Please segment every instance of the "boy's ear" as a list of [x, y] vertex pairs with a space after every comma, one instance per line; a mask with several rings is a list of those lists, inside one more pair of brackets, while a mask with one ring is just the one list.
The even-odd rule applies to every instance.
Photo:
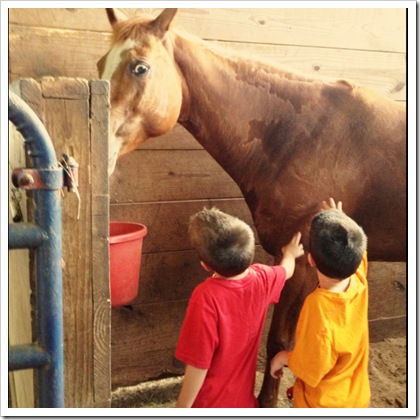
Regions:
[[208, 266], [204, 261], [200, 261], [201, 266], [207, 271], [210, 272], [215, 271], [212, 269], [210, 269], [212, 268]]
[[311, 267], [316, 267], [315, 261], [314, 260], [311, 254], [312, 253], [308, 253], [308, 261]]

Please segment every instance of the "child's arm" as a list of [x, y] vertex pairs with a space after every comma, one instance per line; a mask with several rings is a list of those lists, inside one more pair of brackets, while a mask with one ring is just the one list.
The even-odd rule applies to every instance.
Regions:
[[280, 265], [285, 268], [287, 273], [286, 278], [289, 279], [293, 275], [295, 268], [295, 259], [303, 255], [304, 253], [303, 245], [300, 242], [301, 237], [301, 233], [297, 232], [292, 238], [290, 242], [285, 246], [282, 249], [283, 256]]
[[207, 369], [203, 369], [197, 368], [191, 365], [186, 365], [185, 374], [182, 386], [176, 405], [177, 408], [190, 408], [194, 402], [197, 395], [200, 390], [208, 371]]
[[289, 351], [285, 350], [276, 354], [271, 361], [270, 368], [270, 373], [272, 377], [277, 379], [281, 378], [282, 374], [282, 369], [283, 367], [288, 365], [288, 352]]

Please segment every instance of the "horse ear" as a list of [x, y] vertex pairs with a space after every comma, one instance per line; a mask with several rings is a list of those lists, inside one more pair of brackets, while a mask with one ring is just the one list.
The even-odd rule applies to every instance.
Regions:
[[165, 8], [161, 13], [153, 22], [153, 26], [157, 29], [163, 33], [164, 33], [169, 29], [170, 25], [178, 10], [177, 8]]
[[119, 22], [126, 20], [127, 18], [122, 12], [117, 9], [110, 8], [106, 8], [106, 12], [108, 17], [108, 19], [112, 27], [113, 27]]

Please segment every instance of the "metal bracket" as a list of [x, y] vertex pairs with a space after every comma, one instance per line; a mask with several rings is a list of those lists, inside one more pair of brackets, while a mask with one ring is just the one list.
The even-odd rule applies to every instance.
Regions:
[[16, 168], [12, 174], [12, 182], [15, 187], [27, 190], [57, 190], [62, 188], [63, 184], [63, 172], [62, 168], [52, 169], [38, 169]]
[[77, 192], [79, 184], [78, 171], [79, 165], [76, 160], [72, 157], [65, 154], [62, 155], [63, 159], [60, 163], [64, 170], [63, 177], [63, 183], [65, 187], [67, 187], [69, 192]]

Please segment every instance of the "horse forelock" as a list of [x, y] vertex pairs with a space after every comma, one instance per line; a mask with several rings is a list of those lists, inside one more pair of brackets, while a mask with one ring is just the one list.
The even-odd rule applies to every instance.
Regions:
[[144, 33], [146, 28], [151, 29], [150, 25], [154, 18], [150, 16], [137, 16], [127, 20], [119, 22], [114, 28], [112, 43], [120, 43], [125, 41], [128, 39], [137, 39], [141, 37]]

